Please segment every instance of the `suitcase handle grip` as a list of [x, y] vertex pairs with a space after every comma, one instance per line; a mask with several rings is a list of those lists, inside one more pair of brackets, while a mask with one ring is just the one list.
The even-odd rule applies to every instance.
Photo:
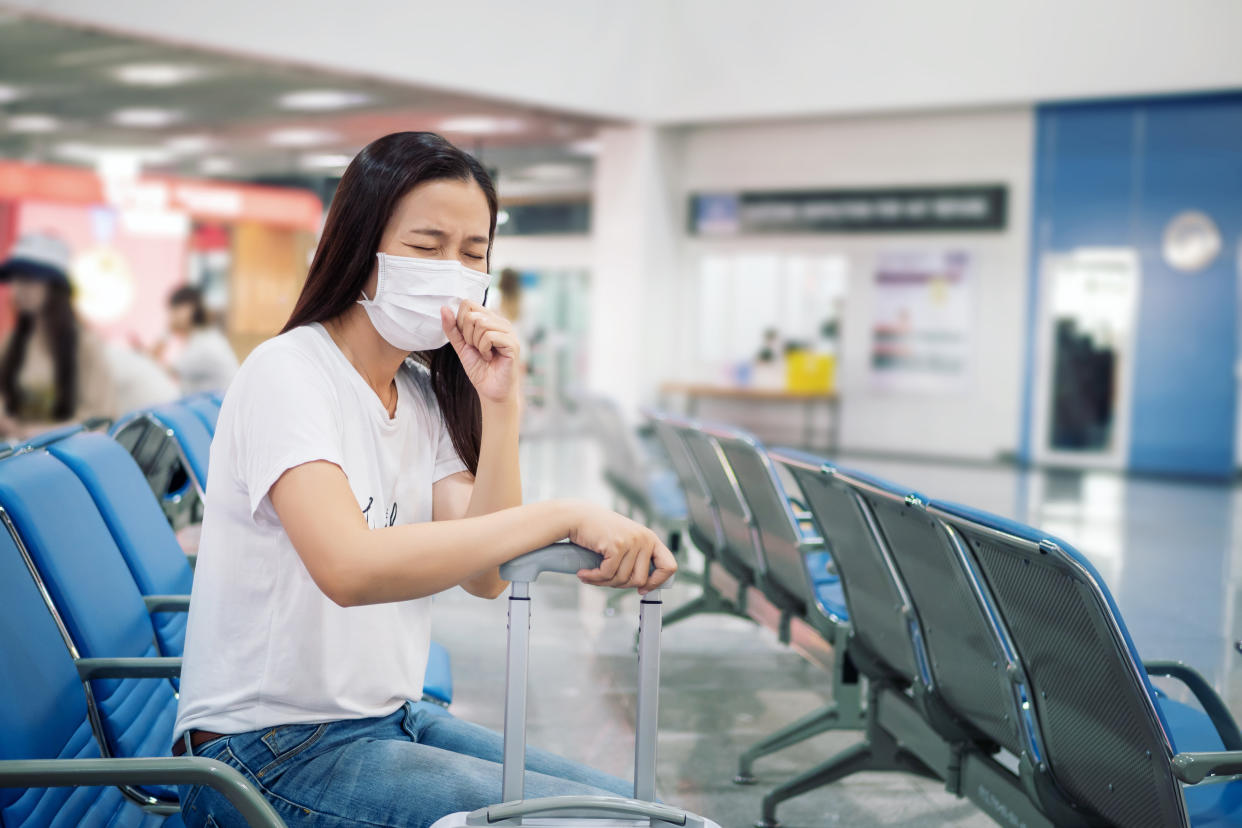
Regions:
[[503, 803], [482, 808], [467, 815], [466, 826], [487, 826], [511, 820], [543, 816], [625, 819], [643, 819], [688, 828], [703, 828], [703, 818], [676, 807], [638, 800], [615, 797], [578, 795], [550, 797]]
[[[543, 573], [552, 573], [575, 574], [582, 569], [596, 569], [603, 558], [600, 554], [566, 540], [524, 554], [501, 565], [499, 571], [500, 578], [515, 583], [532, 583]], [[672, 582], [671, 578], [660, 587], [670, 586]]]

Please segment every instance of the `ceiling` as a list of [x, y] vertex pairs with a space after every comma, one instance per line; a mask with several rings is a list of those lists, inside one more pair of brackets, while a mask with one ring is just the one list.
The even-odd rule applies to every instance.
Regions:
[[0, 158], [235, 179], [314, 180], [339, 176], [345, 162], [371, 139], [397, 130], [434, 130], [470, 150], [499, 174], [502, 196], [521, 198], [590, 190], [592, 137], [605, 120], [305, 67], [238, 58], [0, 12]]

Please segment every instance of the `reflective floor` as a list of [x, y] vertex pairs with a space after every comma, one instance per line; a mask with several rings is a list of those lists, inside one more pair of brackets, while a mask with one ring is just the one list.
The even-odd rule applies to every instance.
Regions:
[[[1242, 535], [1236, 528], [1242, 509], [1240, 489], [1122, 478], [1114, 475], [1022, 474], [1007, 468], [964, 467], [842, 458], [842, 463], [916, 488], [934, 497], [959, 501], [1035, 524], [1079, 547], [1099, 568], [1112, 589], [1144, 658], [1182, 659], [1207, 674], [1242, 718], [1242, 656], [1232, 648], [1242, 629], [1233, 611], [1242, 587]], [[827, 702], [829, 676], [777, 642], [773, 634], [738, 618], [699, 616], [669, 629], [664, 636], [659, 752], [660, 796], [733, 828], [754, 824], [763, 792], [858, 740], [856, 733], [828, 733], [758, 762], [758, 785], [739, 788], [731, 783], [738, 754], [757, 739]], [[581, 585], [571, 578], [538, 583], [534, 591], [529, 741], [625, 777], [632, 769], [635, 666], [631, 645], [636, 624], [637, 600]], [[937, 784], [905, 775], [861, 774], [784, 804], [779, 812], [784, 826], [993, 826], [971, 803], [947, 795]], [[455, 714], [500, 730], [504, 681], [505, 601], [484, 602], [457, 590], [436, 598], [435, 635], [453, 653], [455, 686]], [[528, 500], [572, 495], [609, 502], [595, 447], [585, 440], [540, 438], [523, 443], [523, 473]], [[681, 584], [665, 595], [671, 607], [695, 593]]]

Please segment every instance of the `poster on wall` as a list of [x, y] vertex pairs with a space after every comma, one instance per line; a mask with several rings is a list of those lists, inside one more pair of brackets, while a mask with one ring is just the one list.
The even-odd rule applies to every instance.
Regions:
[[973, 263], [969, 253], [962, 251], [894, 251], [879, 254], [875, 275], [871, 350], [869, 363], [870, 387], [877, 391], [946, 394], [965, 392], [971, 387], [973, 365]]

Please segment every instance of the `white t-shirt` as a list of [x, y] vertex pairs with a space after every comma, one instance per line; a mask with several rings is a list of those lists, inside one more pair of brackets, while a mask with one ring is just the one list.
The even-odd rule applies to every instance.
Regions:
[[225, 397], [211, 450], [209, 483], [188, 622], [176, 731], [178, 737], [188, 729], [237, 734], [276, 725], [383, 716], [421, 695], [429, 648], [430, 599], [347, 608], [336, 605], [313, 582], [269, 502], [268, 490], [286, 469], [320, 459], [340, 465], [371, 528], [432, 520], [432, 483], [466, 468], [454, 449], [436, 404], [426, 371], [410, 363], [397, 374], [398, 402], [394, 418], [318, 323], [293, 329], [261, 345], [246, 359]]
[[207, 391], [222, 391], [227, 388], [238, 370], [237, 358], [224, 334], [214, 327], [194, 329], [187, 338], [183, 348], [173, 361], [172, 366], [180, 379], [182, 393], [186, 395]]

